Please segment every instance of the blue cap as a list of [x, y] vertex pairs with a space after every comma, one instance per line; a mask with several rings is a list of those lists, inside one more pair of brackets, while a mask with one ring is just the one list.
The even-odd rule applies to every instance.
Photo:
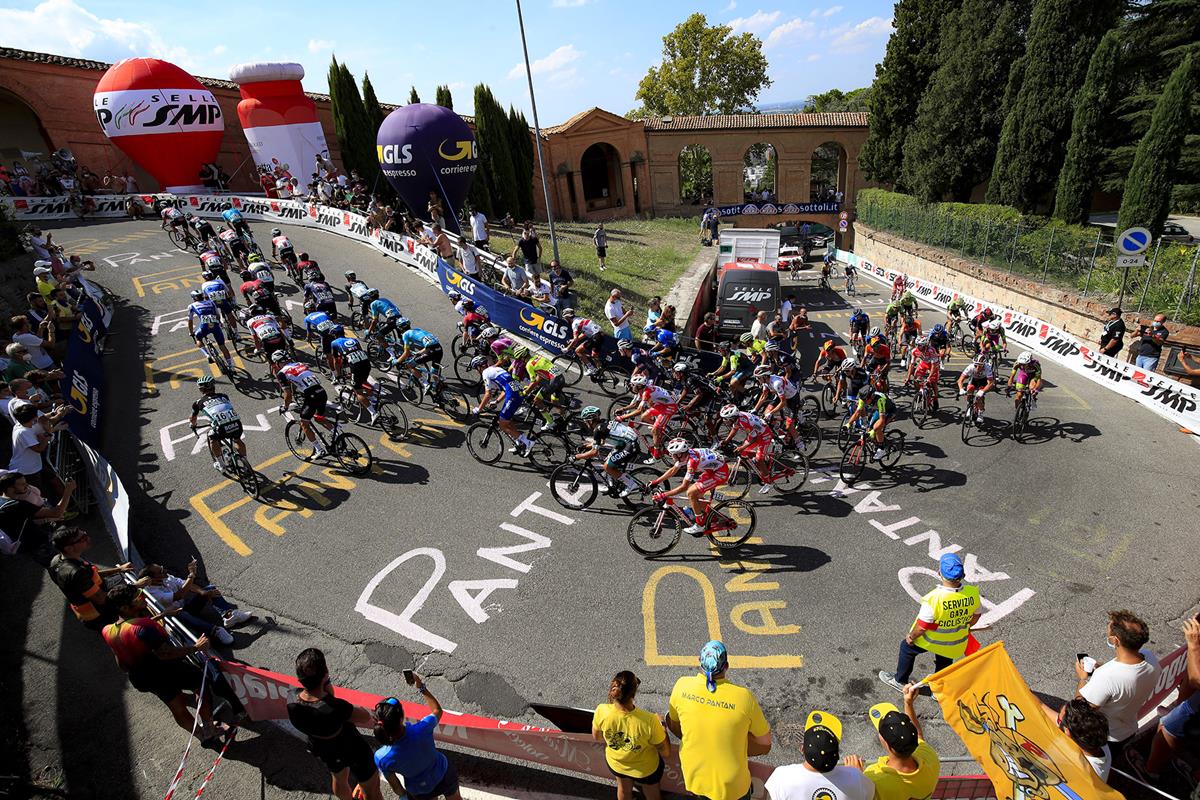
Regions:
[[939, 571], [942, 576], [950, 580], [961, 580], [965, 573], [963, 563], [960, 557], [954, 553], [947, 553], [942, 556], [939, 562]]
[[714, 675], [725, 671], [728, 667], [728, 657], [726, 648], [722, 642], [715, 640], [711, 640], [704, 645], [700, 652], [700, 665], [706, 676], [706, 685], [709, 692], [716, 692], [716, 686]]

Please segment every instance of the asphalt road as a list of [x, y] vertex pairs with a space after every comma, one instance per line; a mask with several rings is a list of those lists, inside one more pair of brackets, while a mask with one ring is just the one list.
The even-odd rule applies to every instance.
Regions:
[[[364, 431], [378, 463], [372, 475], [352, 479], [327, 466], [301, 464], [288, 453], [261, 363], [229, 391], [248, 426], [251, 461], [276, 485], [257, 503], [215, 473], [205, 453], [194, 453], [186, 424], [197, 376], [209, 369], [176, 321], [198, 279], [193, 258], [173, 250], [155, 222], [118, 222], [61, 229], [54, 238], [98, 263], [96, 278], [126, 300], [115, 317], [108, 361], [110, 398], [104, 448], [131, 492], [133, 535], [144, 556], [180, 570], [193, 554], [227, 595], [278, 620], [276, 628], [247, 627], [236, 638], [237, 657], [287, 673], [296, 651], [317, 639], [333, 649], [339, 682], [383, 694], [402, 689], [399, 670], [410, 666], [429, 676], [445, 706], [500, 717], [534, 719], [529, 702], [591, 707], [603, 699], [612, 673], [630, 667], [643, 679], [639, 703], [661, 713], [675, 678], [692, 670], [700, 644], [713, 635], [724, 639], [733, 655], [731, 678], [753, 688], [782, 741], [768, 759], [792, 762], [805, 715], [818, 706], [846, 720], [846, 750], [874, 756], [877, 745], [864, 713], [872, 703], [900, 698], [876, 679], [877, 670], [894, 668], [898, 641], [916, 613], [916, 598], [933, 586], [937, 554], [957, 549], [989, 604], [983, 643], [1003, 638], [1032, 688], [1061, 697], [1073, 692], [1075, 653], [1104, 657], [1104, 612], [1129, 606], [1147, 619], [1160, 654], [1179, 646], [1176, 621], [1196, 605], [1200, 570], [1194, 557], [1197, 444], [1129, 401], [1048, 363], [1032, 441], [1023, 444], [983, 432], [964, 445], [955, 418], [919, 431], [907, 419], [908, 449], [897, 469], [845, 491], [836, 479], [837, 447], [824, 444], [806, 490], [789, 501], [756, 496], [759, 534], [736, 558], [720, 558], [689, 536], [666, 558], [644, 561], [625, 542], [626, 516], [602, 499], [592, 511], [568, 514], [549, 497], [545, 477], [511, 460], [489, 468], [469, 458], [460, 428], [427, 409], [408, 409], [423, 431], [403, 446]], [[335, 279], [351, 266], [420, 325], [448, 343], [455, 317], [441, 293], [410, 271], [356, 243], [298, 228], [285, 231]], [[849, 309], [838, 295], [797, 289], [815, 325], [806, 364], [824, 334], [845, 332]], [[946, 754], [962, 754], [960, 745], [927, 701], [928, 736]], [[868, 284], [857, 301], [878, 317], [881, 289]], [[989, 417], [1009, 417], [1012, 402], [994, 394], [988, 401]]]

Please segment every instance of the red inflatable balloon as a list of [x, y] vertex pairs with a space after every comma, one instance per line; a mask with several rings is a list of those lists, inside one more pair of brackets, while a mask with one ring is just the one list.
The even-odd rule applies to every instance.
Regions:
[[94, 109], [100, 126], [113, 143], [158, 181], [166, 192], [200, 191], [199, 173], [203, 164], [216, 161], [224, 129], [224, 122], [219, 103], [195, 78], [175, 65], [154, 58], [131, 58], [113, 64], [101, 78], [94, 93]]

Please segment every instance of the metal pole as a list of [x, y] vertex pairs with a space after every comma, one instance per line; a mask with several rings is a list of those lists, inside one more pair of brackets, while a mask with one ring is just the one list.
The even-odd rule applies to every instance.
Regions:
[[1086, 297], [1090, 284], [1090, 280], [1094, 269], [1095, 261], [1101, 239], [1101, 232], [1098, 230], [1093, 252], [1089, 265], [1089, 269], [1085, 281], [1085, 285], [1082, 293], [1082, 297]]
[[986, 262], [992, 221], [989, 217], [985, 231], [985, 237], [983, 247], [982, 259]]
[[543, 185], [545, 202], [554, 259], [559, 261], [559, 252], [555, 229], [553, 211], [551, 206], [549, 190], [544, 163], [539, 121], [531, 72], [520, 0], [516, 0], [516, 5], [523, 49], [535, 128], [535, 140], [540, 174]]
[[1162, 241], [1161, 237], [1156, 244], [1155, 252], [1152, 258], [1141, 296], [1135, 314], [1140, 314], [1143, 307], [1161, 246]]
[[1043, 278], [1044, 282], [1047, 278], [1051, 253], [1052, 251], [1056, 233], [1056, 228], [1051, 227], [1051, 237], [1047, 248], [1044, 267]]
[[1015, 257], [1015, 252], [1020, 235], [1021, 226], [1021, 222], [1018, 222], [1015, 230], [1008, 260], [1008, 267], [1011, 268]]
[[1185, 296], [1188, 298], [1188, 305], [1190, 309], [1190, 295], [1197, 268], [1197, 261], [1200, 256], [1200, 245], [1197, 245], [1194, 251], [1193, 259], [1185, 288], [1179, 299], [1172, 319], [1179, 320]]

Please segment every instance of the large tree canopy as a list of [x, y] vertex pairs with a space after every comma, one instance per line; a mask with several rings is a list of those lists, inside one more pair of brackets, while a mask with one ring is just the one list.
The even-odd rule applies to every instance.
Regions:
[[844, 92], [837, 89], [831, 89], [822, 93], [809, 96], [806, 101], [805, 113], [853, 112], [868, 111], [872, 91], [871, 87], [863, 87]]

